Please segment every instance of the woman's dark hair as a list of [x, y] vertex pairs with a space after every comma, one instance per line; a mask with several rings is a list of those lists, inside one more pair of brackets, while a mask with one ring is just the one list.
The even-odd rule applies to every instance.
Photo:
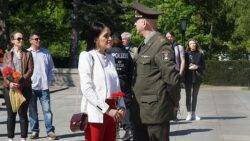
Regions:
[[113, 47], [118, 47], [122, 46], [122, 41], [121, 34], [120, 34], [116, 32], [117, 33], [115, 33], [112, 35]]
[[97, 39], [105, 27], [107, 27], [104, 23], [100, 22], [94, 22], [91, 26], [89, 30], [88, 36], [87, 39], [87, 46], [86, 50], [89, 51], [96, 48], [95, 41], [96, 41], [96, 37]]
[[175, 37], [175, 33], [173, 31], [168, 31], [167, 34], [168, 32], [171, 36]]

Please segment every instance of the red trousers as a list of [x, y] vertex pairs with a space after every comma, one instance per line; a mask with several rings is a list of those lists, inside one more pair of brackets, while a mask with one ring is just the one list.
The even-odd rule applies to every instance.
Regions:
[[[88, 123], [85, 133], [85, 141], [115, 141], [116, 139], [116, 123], [114, 119], [108, 115], [106, 114], [104, 114], [104, 116], [103, 123]], [[106, 102], [109, 104], [110, 108], [115, 108], [115, 100], [107, 100]]]

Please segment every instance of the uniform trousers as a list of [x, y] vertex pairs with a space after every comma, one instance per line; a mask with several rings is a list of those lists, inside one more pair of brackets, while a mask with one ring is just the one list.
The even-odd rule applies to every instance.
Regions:
[[[115, 141], [116, 139], [116, 124], [115, 119], [106, 114], [104, 114], [103, 121], [103, 123], [88, 123], [85, 133], [85, 141]], [[110, 108], [115, 108], [115, 100], [106, 100], [107, 104], [109, 104]]]
[[140, 113], [140, 109], [137, 101], [135, 97], [133, 97], [132, 100], [131, 107], [132, 105], [131, 111], [132, 115], [131, 116], [131, 120], [134, 126], [134, 135], [133, 140], [136, 141], [169, 141], [169, 136], [170, 126], [169, 121], [163, 124], [143, 124], [141, 121]]
[[170, 125], [169, 120], [168, 122], [161, 124], [148, 124], [146, 125], [148, 133], [149, 139], [149, 141], [169, 141], [169, 139]]
[[169, 141], [170, 125], [169, 120], [167, 123], [161, 124], [143, 124], [139, 127], [136, 127], [135, 137], [135, 141]]

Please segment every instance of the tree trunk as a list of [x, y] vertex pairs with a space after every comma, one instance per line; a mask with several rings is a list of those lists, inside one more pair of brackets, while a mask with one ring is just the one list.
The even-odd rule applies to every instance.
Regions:
[[73, 6], [73, 11], [71, 17], [72, 32], [71, 39], [72, 37], [72, 42], [70, 50], [70, 67], [75, 68], [77, 67], [77, 54], [78, 42], [78, 38], [77, 23], [77, 4], [76, 0], [73, 0], [72, 4]]

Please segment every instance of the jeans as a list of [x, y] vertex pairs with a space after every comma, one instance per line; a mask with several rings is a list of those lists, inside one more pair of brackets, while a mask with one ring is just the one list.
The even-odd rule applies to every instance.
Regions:
[[51, 111], [50, 100], [50, 95], [49, 90], [32, 90], [32, 95], [31, 100], [29, 106], [29, 113], [30, 127], [32, 132], [39, 132], [39, 121], [38, 117], [37, 102], [38, 98], [39, 98], [43, 113], [44, 117], [46, 130], [47, 134], [50, 132], [54, 132], [55, 129], [53, 125], [52, 124], [53, 115]]
[[27, 88], [23, 88], [22, 93], [26, 100], [20, 107], [18, 111], [19, 112], [16, 113], [13, 113], [10, 101], [9, 93], [9, 89], [5, 88], [4, 89], [4, 96], [6, 104], [8, 118], [7, 116], [7, 126], [8, 138], [14, 138], [15, 127], [16, 121], [16, 115], [19, 114], [20, 125], [21, 131], [21, 136], [22, 138], [26, 138], [27, 137], [28, 129], [28, 118], [27, 113], [30, 100], [31, 91], [31, 87], [25, 87]]

